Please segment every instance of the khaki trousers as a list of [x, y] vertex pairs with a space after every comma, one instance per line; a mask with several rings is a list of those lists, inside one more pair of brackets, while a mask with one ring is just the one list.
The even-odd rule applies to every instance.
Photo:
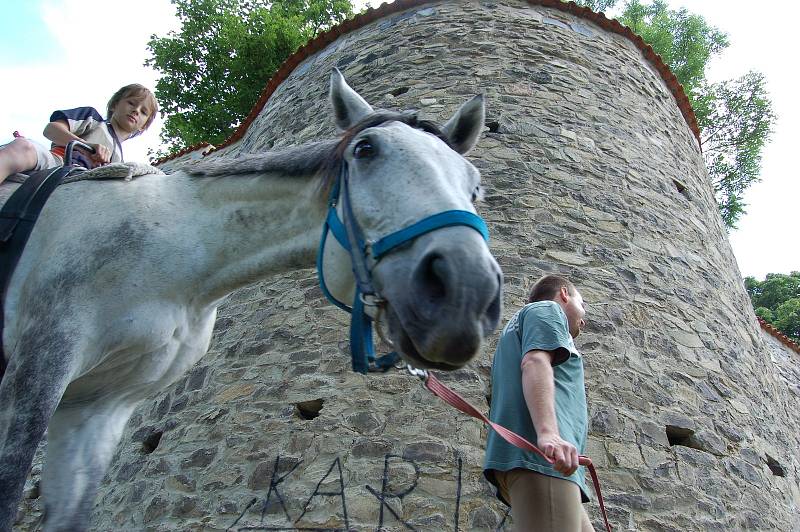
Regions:
[[514, 469], [505, 472], [495, 470], [494, 474], [501, 494], [511, 505], [511, 510], [516, 532], [594, 532], [594, 529], [585, 510], [582, 506], [579, 487], [574, 483], [563, 479], [548, 476], [525, 469]]

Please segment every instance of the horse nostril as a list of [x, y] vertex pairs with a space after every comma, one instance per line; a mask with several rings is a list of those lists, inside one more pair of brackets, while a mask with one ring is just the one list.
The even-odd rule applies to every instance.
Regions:
[[446, 295], [446, 282], [447, 270], [446, 259], [438, 253], [430, 253], [418, 265], [414, 274], [414, 279], [417, 289], [425, 296], [428, 301], [433, 302], [443, 299]]

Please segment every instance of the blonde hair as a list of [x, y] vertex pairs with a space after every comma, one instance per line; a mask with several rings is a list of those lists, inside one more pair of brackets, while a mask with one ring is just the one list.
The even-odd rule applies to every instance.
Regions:
[[145, 131], [152, 124], [158, 111], [158, 104], [152, 92], [147, 88], [140, 84], [134, 83], [122, 87], [112, 96], [107, 105], [107, 119], [110, 119], [113, 113], [113, 109], [123, 98], [132, 97], [140, 100], [145, 100], [150, 110], [150, 114], [144, 126]]

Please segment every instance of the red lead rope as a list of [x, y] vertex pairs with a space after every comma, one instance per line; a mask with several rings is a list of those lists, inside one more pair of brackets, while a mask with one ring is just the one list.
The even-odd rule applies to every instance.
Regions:
[[[425, 387], [435, 395], [462, 412], [481, 420], [492, 428], [504, 439], [516, 447], [536, 453], [551, 464], [553, 460], [549, 458], [537, 447], [521, 436], [498, 424], [494, 423], [457, 393], [439, 381], [432, 373], [428, 372], [426, 377], [423, 377]], [[579, 464], [587, 467], [590, 473], [607, 531], [611, 532], [612, 528], [609, 523], [603, 498], [601, 493], [599, 480], [592, 462], [588, 457], [581, 455], [579, 459]]]

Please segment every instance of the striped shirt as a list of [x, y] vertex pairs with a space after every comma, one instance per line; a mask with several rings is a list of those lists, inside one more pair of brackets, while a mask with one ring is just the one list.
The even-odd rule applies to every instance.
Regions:
[[[105, 120], [94, 107], [79, 107], [72, 109], [54, 111], [50, 117], [50, 122], [59, 121], [66, 121], [70, 132], [89, 144], [100, 144], [105, 146], [112, 152], [110, 162], [123, 162], [124, 160], [121, 144], [109, 121]], [[90, 169], [95, 166], [90, 158], [76, 150], [73, 154], [73, 162]], [[51, 144], [51, 152], [64, 159], [65, 147]]]

